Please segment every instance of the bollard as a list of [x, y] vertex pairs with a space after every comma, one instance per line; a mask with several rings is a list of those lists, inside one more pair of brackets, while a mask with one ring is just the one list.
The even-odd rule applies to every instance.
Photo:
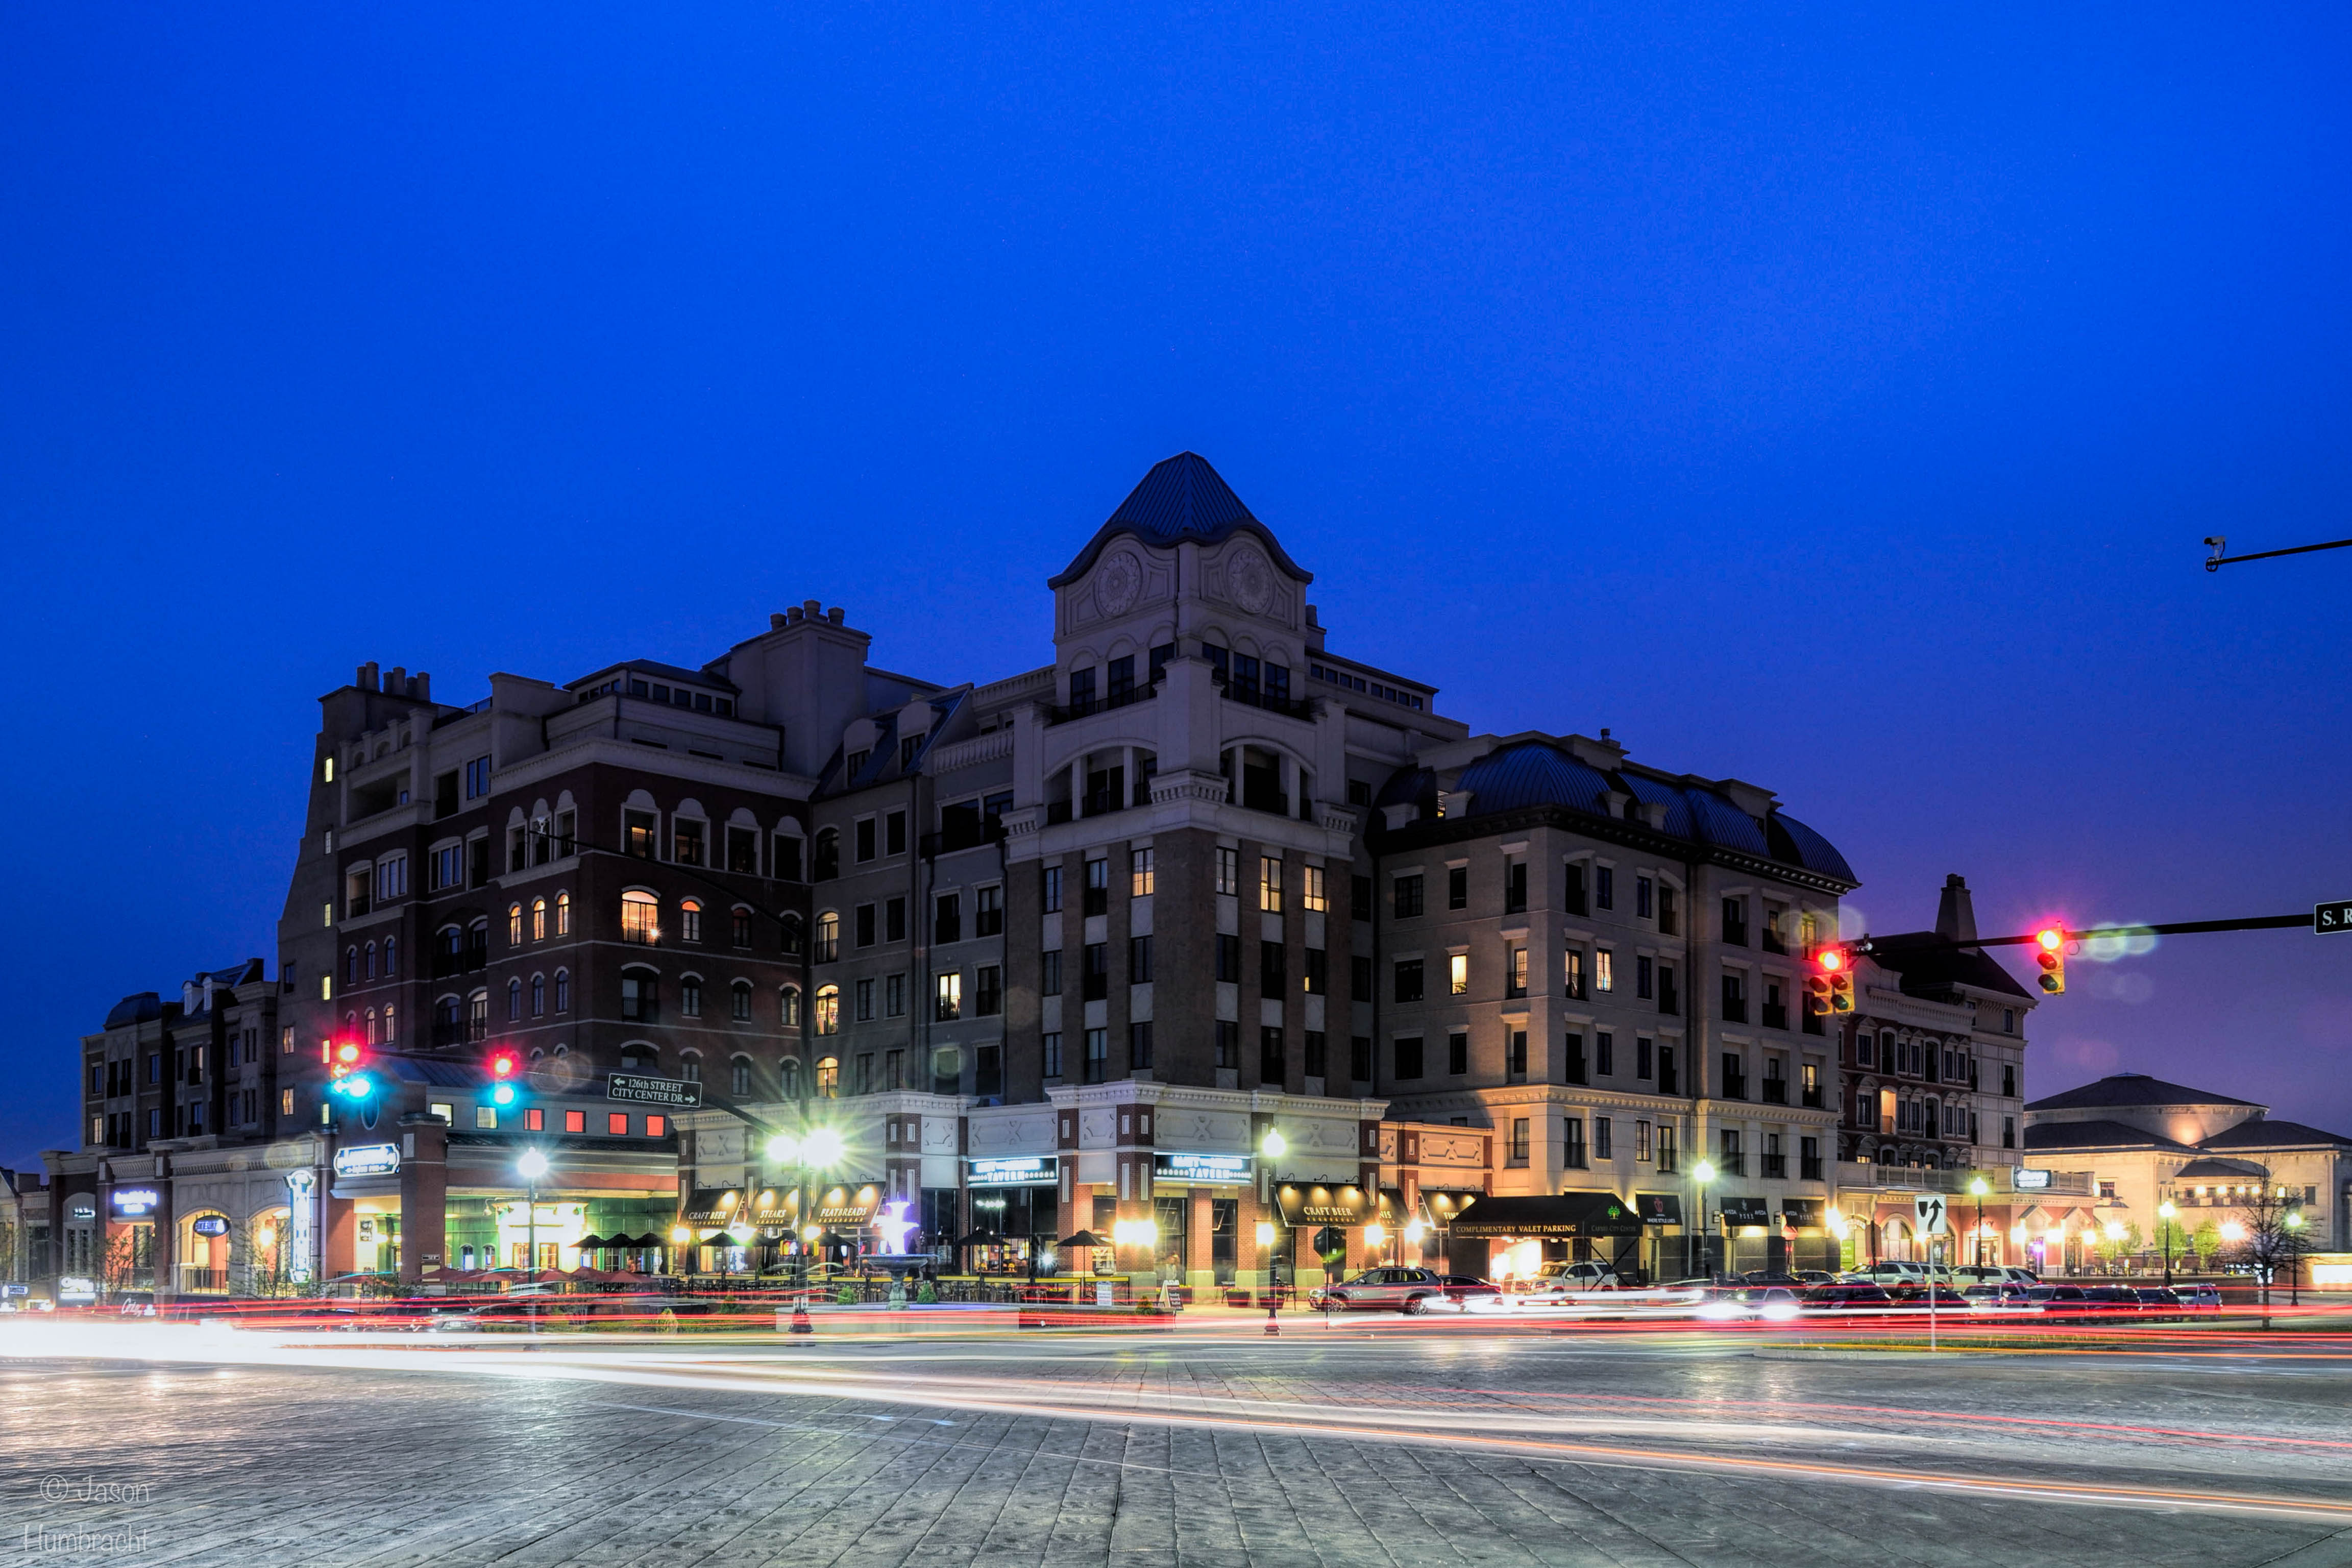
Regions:
[[795, 1302], [789, 1332], [798, 1335], [812, 1334], [814, 1331], [804, 1302]]
[[1278, 1336], [1279, 1329], [1276, 1299], [1269, 1295], [1267, 1318], [1265, 1327], [1265, 1334], [1270, 1337]]

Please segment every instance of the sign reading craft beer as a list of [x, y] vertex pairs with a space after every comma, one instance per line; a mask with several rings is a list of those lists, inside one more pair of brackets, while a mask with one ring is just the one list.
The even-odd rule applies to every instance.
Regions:
[[1375, 1197], [1355, 1184], [1335, 1186], [1285, 1184], [1275, 1188], [1276, 1202], [1286, 1224], [1294, 1226], [1324, 1226], [1350, 1227], [1363, 1224], [1374, 1217]]

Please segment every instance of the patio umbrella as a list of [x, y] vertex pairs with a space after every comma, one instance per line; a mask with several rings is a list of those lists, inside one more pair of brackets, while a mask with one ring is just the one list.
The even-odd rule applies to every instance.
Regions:
[[1111, 1245], [1087, 1230], [1081, 1229], [1071, 1236], [1062, 1238], [1056, 1245], [1061, 1247], [1078, 1247], [1099, 1248]]
[[971, 1232], [955, 1241], [952, 1245], [959, 1247], [975, 1246], [1000, 1245], [1007, 1239], [999, 1233], [983, 1229]]

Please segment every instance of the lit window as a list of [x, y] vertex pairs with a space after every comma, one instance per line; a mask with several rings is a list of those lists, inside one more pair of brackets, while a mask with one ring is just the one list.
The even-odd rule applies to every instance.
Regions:
[[666, 1117], [656, 1114], [646, 1114], [644, 1124], [645, 1135], [650, 1138], [658, 1138], [666, 1135]]
[[1235, 849], [1228, 847], [1218, 847], [1215, 852], [1215, 893], [1223, 895], [1238, 895], [1238, 855]]
[[1595, 949], [1593, 956], [1593, 988], [1597, 993], [1610, 993], [1613, 988], [1613, 954], [1612, 950], [1605, 948]]
[[567, 1110], [564, 1114], [564, 1131], [577, 1133], [584, 1132], [585, 1125], [586, 1112], [580, 1110]]
[[681, 940], [688, 943], [699, 943], [701, 940], [701, 927], [702, 907], [698, 901], [687, 899], [680, 905]]
[[937, 978], [935, 1021], [951, 1021], [961, 1017], [961, 975], [960, 972], [940, 973]]
[[509, 916], [509, 940], [510, 946], [520, 946], [524, 941], [523, 906], [519, 902], [510, 906]]
[[571, 915], [571, 901], [568, 893], [560, 893], [556, 900], [556, 935], [568, 936], [572, 932]]
[[814, 961], [822, 963], [835, 962], [839, 955], [840, 931], [840, 920], [836, 911], [827, 911], [819, 915], [816, 922]]
[[652, 893], [632, 890], [622, 895], [622, 934], [624, 942], [654, 945], [659, 939], [659, 901]]
[[1466, 994], [1468, 991], [1468, 960], [1466, 954], [1451, 954], [1448, 960], [1448, 990], [1450, 994], [1458, 995]]
[[815, 1091], [817, 1098], [830, 1100], [837, 1098], [839, 1091], [839, 1062], [837, 1058], [829, 1057], [820, 1059], [816, 1066], [815, 1078]]
[[839, 1016], [840, 1000], [838, 988], [833, 984], [819, 988], [815, 997], [815, 1032], [821, 1036], [836, 1035], [839, 1031]]
[[1261, 857], [1260, 907], [1262, 911], [1281, 913], [1283, 906], [1283, 863], [1278, 858]]
[[1150, 847], [1130, 850], [1130, 897], [1140, 898], [1153, 895], [1155, 883], [1154, 850]]
[[1302, 868], [1301, 889], [1301, 908], [1307, 912], [1325, 912], [1327, 909], [1325, 888], [1325, 868], [1318, 866], [1308, 866]]
[[625, 1112], [609, 1112], [607, 1132], [613, 1135], [625, 1135], [628, 1132], [629, 1121], [628, 1114]]
[[524, 1110], [524, 1130], [528, 1131], [540, 1131], [544, 1130], [544, 1111], [537, 1107]]
[[544, 941], [547, 936], [547, 900], [543, 898], [534, 900], [531, 910], [530, 937], [533, 942]]

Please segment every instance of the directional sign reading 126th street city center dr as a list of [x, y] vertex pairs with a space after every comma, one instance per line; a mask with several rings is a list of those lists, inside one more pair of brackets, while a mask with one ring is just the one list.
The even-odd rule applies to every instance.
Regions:
[[1947, 1199], [1940, 1194], [1916, 1194], [1915, 1199], [1915, 1211], [1917, 1230], [1924, 1235], [1941, 1235], [1947, 1232]]
[[2317, 904], [2315, 909], [2314, 924], [2315, 931], [2321, 934], [2352, 931], [2352, 900]]

